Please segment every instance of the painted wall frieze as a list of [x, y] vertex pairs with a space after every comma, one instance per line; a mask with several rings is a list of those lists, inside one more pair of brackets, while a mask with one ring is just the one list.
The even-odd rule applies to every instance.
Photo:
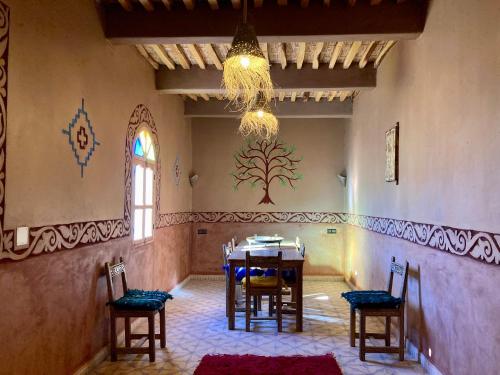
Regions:
[[193, 222], [202, 223], [317, 223], [340, 224], [345, 223], [345, 216], [343, 213], [323, 212], [193, 212]]
[[361, 228], [392, 237], [405, 240], [419, 245], [428, 247], [456, 255], [470, 257], [476, 260], [486, 263], [500, 265], [500, 234], [467, 229], [463, 229], [432, 224], [420, 223], [403, 220], [370, 216], [350, 214], [346, 214], [347, 224], [353, 225]]

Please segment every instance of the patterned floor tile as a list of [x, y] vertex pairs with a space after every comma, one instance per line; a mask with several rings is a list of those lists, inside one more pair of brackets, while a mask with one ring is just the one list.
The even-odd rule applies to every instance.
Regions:
[[[410, 360], [399, 362], [396, 355], [384, 354], [368, 354], [366, 363], [359, 361], [358, 348], [351, 348], [349, 344], [349, 306], [339, 295], [348, 288], [344, 282], [304, 282], [304, 333], [294, 333], [295, 325], [291, 317], [286, 317], [283, 326], [284, 332], [277, 334], [275, 322], [259, 322], [252, 326], [252, 332], [245, 332], [244, 314], [238, 312], [235, 331], [228, 331], [225, 313], [225, 283], [220, 281], [192, 280], [175, 293], [175, 300], [167, 302], [167, 349], [160, 349], [157, 342], [156, 362], [150, 363], [147, 355], [128, 355], [120, 356], [117, 362], [104, 361], [92, 372], [96, 374], [160, 374], [185, 375], [192, 374], [203, 356], [210, 353], [271, 355], [315, 355], [333, 352], [345, 375], [368, 375], [425, 374], [418, 362]], [[378, 320], [368, 320], [367, 327], [371, 330], [383, 332], [383, 325]], [[147, 332], [147, 323], [144, 319], [135, 330]], [[263, 312], [267, 311], [267, 306], [264, 300]]]

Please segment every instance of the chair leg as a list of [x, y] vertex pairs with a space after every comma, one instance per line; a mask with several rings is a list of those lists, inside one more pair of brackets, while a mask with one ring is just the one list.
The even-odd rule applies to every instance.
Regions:
[[245, 322], [246, 332], [250, 332], [250, 318], [252, 306], [251, 305], [251, 297], [247, 289], [245, 299]]
[[291, 302], [296, 302], [296, 291], [297, 291], [296, 287], [291, 287]]
[[125, 317], [125, 347], [130, 348], [131, 346], [131, 340], [130, 336], [131, 332], [131, 324], [130, 319], [129, 317]]
[[280, 292], [279, 291], [276, 297], [276, 312], [277, 318], [278, 332], [282, 332], [282, 296]]
[[389, 347], [390, 345], [391, 326], [391, 317], [389, 316], [387, 316], [385, 320], [386, 320], [385, 325], [385, 346]]
[[116, 349], [117, 345], [116, 324], [116, 319], [115, 315], [111, 312], [110, 319], [110, 351], [111, 361], [113, 362], [117, 361], [117, 351]]
[[257, 307], [258, 311], [262, 311], [262, 296], [258, 296], [257, 299]]
[[253, 301], [253, 310], [254, 316], [257, 316], [258, 314], [258, 298], [259, 298], [258, 296], [254, 296]]
[[154, 314], [152, 314], [148, 316], [148, 331], [149, 351], [149, 358], [150, 362], [155, 362], [155, 327]]
[[226, 317], [230, 316], [229, 315], [229, 288], [228, 279], [226, 276]]
[[355, 347], [355, 343], [356, 325], [356, 314], [355, 309], [351, 308], [350, 315], [350, 343], [351, 347]]
[[165, 348], [166, 346], [166, 326], [165, 311], [165, 307], [159, 311], [160, 319], [160, 346], [161, 348]]
[[361, 361], [365, 361], [365, 351], [366, 345], [365, 347], [366, 329], [366, 317], [363, 311], [364, 310], [360, 310], [360, 332], [359, 336], [360, 340], [359, 341], [360, 347], [359, 354], [359, 358]]
[[273, 295], [269, 295], [269, 316], [272, 317], [273, 315], [273, 311], [274, 305], [273, 307], [274, 302], [274, 298]]
[[403, 309], [399, 317], [399, 359], [400, 361], [404, 361], [405, 342], [404, 325], [404, 311]]

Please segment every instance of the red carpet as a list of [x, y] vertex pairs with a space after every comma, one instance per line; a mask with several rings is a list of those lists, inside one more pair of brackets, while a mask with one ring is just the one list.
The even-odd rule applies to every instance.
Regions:
[[335, 359], [332, 354], [321, 355], [317, 356], [286, 356], [270, 357], [251, 355], [219, 355], [205, 355], [193, 375], [289, 375], [343, 375]]

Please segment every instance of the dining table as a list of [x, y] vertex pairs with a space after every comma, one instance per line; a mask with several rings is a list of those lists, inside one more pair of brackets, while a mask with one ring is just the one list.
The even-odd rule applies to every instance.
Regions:
[[282, 253], [282, 264], [284, 269], [295, 269], [297, 282], [296, 287], [295, 315], [296, 321], [296, 332], [302, 332], [303, 328], [303, 269], [304, 257], [302, 256], [296, 243], [291, 241], [283, 241], [279, 243], [250, 243], [247, 241], [241, 241], [229, 255], [227, 259], [229, 267], [229, 306], [228, 327], [231, 331], [235, 329], [235, 315], [236, 311], [235, 304], [235, 271], [237, 267], [245, 267], [246, 252], [250, 251], [251, 255], [258, 256], [277, 256], [280, 250]]

